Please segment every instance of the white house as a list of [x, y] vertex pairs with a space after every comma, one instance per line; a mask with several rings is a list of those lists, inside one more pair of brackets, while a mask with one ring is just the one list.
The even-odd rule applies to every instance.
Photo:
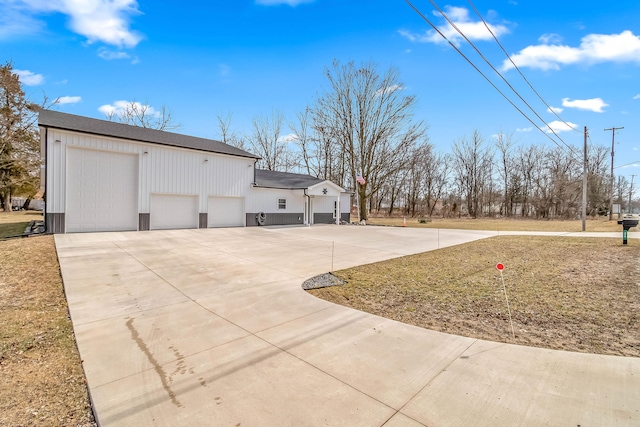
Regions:
[[45, 190], [45, 222], [47, 231], [55, 233], [222, 227], [260, 225], [329, 223], [341, 218], [347, 220], [350, 206], [348, 192], [331, 182], [304, 175], [256, 170], [255, 166], [258, 156], [217, 141], [127, 125], [46, 110], [39, 113], [39, 124], [41, 132], [42, 184]]
[[296, 174], [263, 170], [256, 170], [255, 183], [251, 188], [247, 202], [247, 226], [258, 224], [261, 211], [266, 225], [336, 223], [336, 219], [348, 222], [350, 209], [350, 194], [334, 183], [307, 175]]

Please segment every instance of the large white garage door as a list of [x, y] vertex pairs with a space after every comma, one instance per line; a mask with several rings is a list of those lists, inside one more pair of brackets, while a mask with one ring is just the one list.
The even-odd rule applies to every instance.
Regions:
[[116, 231], [137, 230], [138, 222], [138, 155], [74, 148], [69, 147], [67, 151], [67, 167], [66, 206], [65, 212], [66, 232]]
[[245, 224], [244, 198], [236, 197], [209, 197], [208, 204], [208, 227], [229, 227], [244, 226]]
[[151, 194], [150, 219], [150, 229], [173, 229], [194, 228], [198, 228], [198, 197], [193, 195], [177, 195]]

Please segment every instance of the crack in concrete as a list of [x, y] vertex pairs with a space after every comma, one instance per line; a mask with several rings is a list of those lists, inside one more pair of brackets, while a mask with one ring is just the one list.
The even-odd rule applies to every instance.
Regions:
[[125, 323], [130, 332], [132, 338], [136, 343], [140, 349], [145, 355], [154, 368], [160, 379], [163, 387], [169, 396], [173, 404], [179, 407], [183, 406], [179, 400], [178, 401], [175, 394], [171, 389], [168, 382], [166, 373], [157, 360], [156, 360], [136, 329], [133, 325], [133, 318], [131, 318]]

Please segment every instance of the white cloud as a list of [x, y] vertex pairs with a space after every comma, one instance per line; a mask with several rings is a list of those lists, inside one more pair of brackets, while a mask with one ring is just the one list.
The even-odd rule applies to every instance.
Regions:
[[299, 140], [299, 139], [298, 135], [294, 133], [290, 133], [290, 134], [280, 136], [278, 139], [278, 142], [291, 143]]
[[546, 131], [548, 133], [554, 133], [552, 132], [558, 133], [578, 129], [578, 125], [571, 122], [553, 121], [548, 124]]
[[376, 96], [380, 96], [380, 95], [392, 93], [397, 91], [401, 91], [404, 90], [404, 87], [396, 84], [397, 85], [392, 85], [380, 90], [376, 91]]
[[562, 98], [562, 105], [565, 107], [601, 113], [605, 111], [602, 109], [610, 105], [606, 103], [600, 98], [595, 98], [583, 100], [574, 100], [572, 101], [567, 98]]
[[28, 70], [23, 70], [13, 69], [13, 73], [18, 75], [21, 83], [27, 86], [35, 86], [44, 83], [44, 76], [41, 74], [37, 74], [32, 72]]
[[137, 111], [144, 111], [146, 116], [151, 116], [160, 117], [160, 112], [155, 109], [151, 106], [142, 104], [136, 101], [119, 100], [111, 104], [106, 104], [99, 107], [98, 110], [106, 116], [118, 116], [124, 113], [133, 109]]
[[24, 13], [23, 8], [12, 1], [0, 0], [0, 10], [3, 10], [0, 14], [0, 40], [18, 37], [18, 36], [25, 35], [36, 34], [40, 32], [45, 25], [44, 22], [38, 20], [29, 15]]
[[[494, 38], [481, 20], [473, 21], [470, 19], [468, 9], [460, 7], [445, 6], [444, 11], [455, 26], [472, 41], [477, 40], [490, 40]], [[400, 30], [399, 33], [410, 41], [424, 43], [447, 43], [437, 31], [430, 30], [422, 34], [418, 34], [412, 33], [406, 30]], [[439, 31], [446, 36], [448, 40], [455, 44], [459, 44], [463, 38], [454, 27], [448, 23], [438, 27]], [[498, 37], [509, 32], [508, 28], [503, 25], [499, 25], [487, 24], [496, 37]], [[441, 16], [439, 12], [433, 11], [434, 15]]]
[[533, 129], [533, 127], [528, 127], [526, 128], [518, 128], [517, 127], [516, 132], [531, 132]]
[[638, 94], [633, 97], [634, 100], [639, 99], [640, 99], [640, 94]]
[[[619, 34], [591, 34], [582, 38], [579, 47], [573, 47], [565, 45], [544, 43], [526, 47], [516, 54], [512, 55], [512, 60], [520, 67], [529, 67], [544, 70], [558, 70], [562, 65], [581, 64], [589, 65], [606, 62], [631, 62], [640, 63], [640, 37], [627, 30]], [[513, 66], [509, 60], [504, 60], [502, 67], [503, 71], [510, 70]]]
[[114, 51], [107, 49], [103, 47], [103, 48], [98, 49], [98, 56], [103, 59], [107, 60], [126, 59], [130, 58], [130, 56], [127, 52], [121, 51]]
[[300, 4], [311, 3], [316, 0], [256, 0], [256, 4], [260, 5], [269, 6], [288, 5], [292, 7], [294, 7]]
[[[64, 14], [68, 16], [71, 30], [86, 37], [89, 43], [100, 42], [121, 47], [135, 47], [143, 37], [129, 28], [131, 15], [139, 14], [137, 0], [0, 0], [3, 8], [8, 10], [2, 12], [14, 16], [21, 28], [14, 28], [24, 33], [34, 33], [25, 24], [30, 22], [42, 26], [41, 21], [37, 21], [33, 15], [55, 12]], [[0, 22], [4, 23], [5, 18]]]
[[559, 114], [563, 112], [564, 110], [564, 109], [560, 107], [556, 107], [550, 106], [547, 110], [548, 112], [553, 113]]
[[61, 96], [63, 97], [58, 97], [55, 102], [57, 104], [62, 105], [69, 104], [73, 104], [77, 103], [81, 101], [81, 97], [79, 96]]
[[557, 34], [550, 33], [548, 34], [544, 34], [537, 39], [543, 44], [560, 43], [562, 39], [562, 37]]

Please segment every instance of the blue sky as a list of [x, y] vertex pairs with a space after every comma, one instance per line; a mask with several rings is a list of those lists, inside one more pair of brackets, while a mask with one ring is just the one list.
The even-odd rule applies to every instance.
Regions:
[[[59, 111], [99, 118], [121, 101], [137, 100], [156, 109], [165, 104], [182, 127], [177, 132], [210, 138], [218, 138], [217, 115], [233, 114], [232, 126], [237, 133], [250, 132], [251, 118], [278, 110], [291, 120], [327, 86], [322, 70], [333, 61], [375, 61], [382, 71], [391, 65], [399, 71], [405, 92], [417, 96], [416, 118], [428, 123], [431, 143], [446, 153], [453, 142], [478, 130], [489, 141], [497, 132], [512, 133], [518, 144], [553, 144], [493, 88], [403, 0], [255, 0], [174, 2], [159, 0], [0, 0], [0, 62], [12, 61], [32, 99], [38, 102], [44, 92], [51, 99], [60, 98]], [[533, 114], [449, 25], [429, 0], [415, 0], [411, 2], [544, 131], [549, 124], [567, 144], [582, 146], [582, 135], [558, 121], [513, 68], [474, 11], [475, 6], [527, 79], [563, 120], [580, 128], [589, 127], [592, 143], [611, 146], [611, 133], [603, 129], [625, 126], [616, 136], [616, 165], [631, 164], [616, 169], [617, 174], [630, 175], [640, 172], [640, 4], [637, 0], [572, 2], [543, 0], [434, 1], [518, 91], [543, 120]]]

